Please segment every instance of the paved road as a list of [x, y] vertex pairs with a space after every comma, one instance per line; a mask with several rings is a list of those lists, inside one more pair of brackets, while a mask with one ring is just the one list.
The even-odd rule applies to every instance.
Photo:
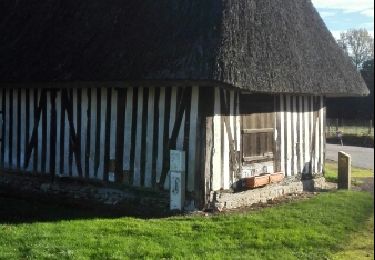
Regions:
[[337, 161], [338, 159], [338, 153], [339, 151], [343, 151], [351, 155], [352, 157], [352, 165], [358, 167], [363, 168], [370, 169], [374, 170], [374, 148], [366, 148], [358, 147], [346, 146], [342, 146], [334, 144], [327, 144], [326, 159], [331, 160]]

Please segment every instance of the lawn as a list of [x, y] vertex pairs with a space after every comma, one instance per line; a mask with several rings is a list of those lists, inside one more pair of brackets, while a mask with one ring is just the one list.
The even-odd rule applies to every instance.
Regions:
[[333, 254], [333, 259], [349, 259], [353, 260], [358, 259], [374, 259], [374, 215], [365, 224], [364, 228], [359, 231], [354, 233], [350, 235], [350, 241], [345, 248], [341, 251]]
[[[258, 211], [216, 215], [208, 217], [176, 217], [161, 219], [142, 219], [123, 217], [114, 218], [96, 217], [87, 211], [81, 212], [76, 209], [67, 209], [54, 205], [40, 204], [0, 197], [0, 259], [159, 259], [163, 258], [204, 259], [328, 259], [352, 246], [352, 239], [362, 232], [368, 233], [367, 224], [373, 220], [374, 200], [370, 193], [362, 192], [340, 192], [323, 193], [311, 199], [277, 206]], [[31, 218], [23, 218], [29, 213]], [[13, 218], [16, 213], [20, 218]]]
[[[352, 178], [353, 184], [359, 184], [363, 181], [360, 179], [370, 178], [374, 177], [374, 174], [372, 170], [359, 168], [355, 167], [352, 167]], [[325, 171], [325, 177], [327, 181], [333, 182], [337, 182], [338, 180], [338, 176], [337, 171], [338, 167], [337, 162], [332, 162], [328, 161], [326, 162]]]

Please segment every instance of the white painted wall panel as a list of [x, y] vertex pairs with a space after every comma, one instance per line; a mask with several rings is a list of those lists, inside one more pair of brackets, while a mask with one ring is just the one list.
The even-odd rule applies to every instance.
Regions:
[[213, 125], [214, 131], [213, 143], [214, 149], [213, 148], [212, 173], [212, 189], [215, 190], [219, 190], [221, 189], [222, 167], [222, 159], [221, 155], [222, 153], [221, 148], [222, 150], [221, 144], [222, 140], [221, 129], [221, 120], [222, 122], [221, 115], [221, 110], [220, 91], [217, 87], [215, 90], [214, 119], [214, 127]]
[[148, 106], [147, 122], [146, 137], [146, 151], [145, 180], [145, 184], [144, 182], [145, 187], [152, 187], [152, 183], [153, 161], [153, 150], [154, 122], [154, 108], [155, 90], [152, 86], [150, 89], [149, 87]]
[[197, 141], [198, 119], [199, 97], [199, 87], [195, 86], [192, 89], [191, 108], [190, 115], [190, 119], [189, 142], [189, 146], [188, 161], [189, 159], [188, 168], [188, 182], [187, 187], [190, 192], [194, 191], [195, 181], [195, 177], [197, 169], [197, 160], [200, 160], [197, 157]]
[[141, 151], [142, 135], [142, 123], [143, 103], [143, 88], [139, 88], [138, 91], [138, 106], [137, 119], [136, 136], [135, 151], [134, 168], [133, 185], [137, 187], [141, 186], [141, 157], [142, 149]]

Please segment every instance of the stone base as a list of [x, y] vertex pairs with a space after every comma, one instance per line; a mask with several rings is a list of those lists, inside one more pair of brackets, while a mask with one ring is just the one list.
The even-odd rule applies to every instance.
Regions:
[[326, 189], [327, 187], [324, 177], [320, 177], [315, 179], [307, 180], [285, 179], [283, 182], [275, 184], [271, 184], [263, 188], [256, 189], [239, 192], [235, 193], [231, 192], [223, 192], [219, 191], [211, 193], [210, 207], [216, 210], [220, 211], [226, 209], [231, 209], [243, 207], [248, 207], [253, 204], [260, 203], [265, 203], [270, 200], [289, 194], [301, 193], [305, 191], [310, 191]]

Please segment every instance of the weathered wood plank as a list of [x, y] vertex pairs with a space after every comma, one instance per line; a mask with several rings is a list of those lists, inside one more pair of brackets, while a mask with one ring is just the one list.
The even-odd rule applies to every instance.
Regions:
[[248, 134], [265, 133], [272, 133], [274, 132], [274, 128], [261, 128], [257, 129], [242, 129], [242, 131], [240, 131], [244, 134]]
[[238, 168], [237, 148], [237, 143], [236, 114], [236, 110], [235, 112], [236, 106], [236, 94], [234, 90], [231, 90], [229, 100], [230, 98], [230, 106], [229, 111], [230, 115], [229, 118], [230, 124], [230, 128], [233, 135], [233, 142], [234, 156], [235, 156], [234, 160], [236, 163], [231, 171], [231, 186], [232, 188], [235, 181], [235, 174]]
[[166, 95], [166, 91], [165, 87], [161, 87], [163, 88], [160, 88], [160, 93], [158, 107], [159, 105], [159, 119], [158, 126], [159, 130], [158, 135], [158, 150], [157, 154], [156, 171], [156, 182], [159, 184], [162, 171], [163, 163], [163, 159], [165, 145], [164, 138], [164, 131], [168, 129], [164, 129], [166, 117], [165, 116], [165, 109], [166, 111], [165, 105], [166, 99], [165, 101]]
[[[173, 129], [171, 130], [170, 122], [169, 118], [171, 117], [172, 87], [167, 87], [165, 93], [165, 112], [164, 127], [163, 146], [164, 146], [162, 158], [163, 159], [162, 164], [162, 169], [159, 182], [159, 187], [165, 189], [163, 190], [168, 190], [169, 188], [169, 183], [168, 172], [166, 175], [165, 180], [163, 180], [162, 179], [163, 172], [165, 171], [164, 166], [165, 168], [165, 162], [166, 158], [165, 157], [167, 153], [166, 149], [169, 149], [168, 144], [169, 146], [169, 139], [171, 136]], [[164, 185], [163, 186], [163, 181], [164, 181]]]
[[126, 102], [125, 115], [124, 140], [124, 149], [123, 162], [123, 166], [124, 170], [129, 171], [130, 171], [130, 157], [131, 145], [132, 131], [133, 111], [133, 89], [134, 88], [131, 87], [127, 88]]

